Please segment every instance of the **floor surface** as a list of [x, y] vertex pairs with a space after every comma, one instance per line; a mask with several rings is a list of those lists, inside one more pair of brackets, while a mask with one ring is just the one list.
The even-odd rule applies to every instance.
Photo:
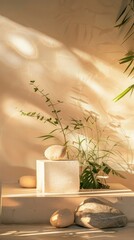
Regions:
[[57, 240], [55, 239], [59, 240], [66, 239], [73, 240], [75, 239], [80, 240], [84, 239], [84, 240], [88, 239], [99, 240], [134, 240], [134, 224], [129, 224], [125, 227], [121, 228], [102, 230], [92, 230], [75, 226], [72, 226], [67, 228], [61, 229], [57, 229], [50, 226], [44, 226], [43, 224], [33, 225], [15, 225], [13, 224], [9, 225], [5, 225], [1, 224], [0, 227], [0, 240]]

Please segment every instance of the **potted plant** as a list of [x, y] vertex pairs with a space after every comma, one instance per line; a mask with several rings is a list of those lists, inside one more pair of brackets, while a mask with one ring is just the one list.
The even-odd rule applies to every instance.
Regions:
[[[125, 32], [124, 35], [122, 44], [131, 39], [133, 42], [134, 32], [134, 0], [129, 0], [128, 2], [127, 0], [124, 6], [116, 20], [116, 25], [114, 26]], [[124, 73], [128, 72], [128, 76], [132, 76], [133, 79], [134, 65], [134, 49], [130, 49], [125, 55], [124, 57], [119, 60], [120, 65], [121, 64], [126, 65], [126, 67], [124, 71]], [[132, 84], [124, 90], [117, 96], [114, 99], [115, 102], [119, 100], [123, 97], [130, 92], [132, 95], [134, 88], [134, 84]]]
[[107, 178], [109, 174], [112, 174], [124, 178], [121, 174], [110, 166], [110, 162], [115, 160], [117, 156], [122, 157], [118, 150], [120, 143], [121, 142], [117, 142], [109, 135], [107, 126], [100, 131], [99, 125], [99, 121], [98, 116], [91, 112], [88, 115], [83, 113], [82, 119], [77, 119], [71, 118], [70, 123], [66, 125], [63, 120], [62, 115], [60, 108], [60, 104], [64, 103], [58, 99], [54, 104], [49, 95], [44, 93], [44, 90], [42, 90], [37, 86], [35, 81], [29, 81], [34, 90], [34, 92], [40, 94], [43, 99], [47, 105], [51, 110], [51, 116], [47, 118], [42, 114], [37, 112], [27, 112], [21, 111], [22, 115], [34, 118], [40, 121], [44, 124], [50, 124], [52, 130], [46, 134], [39, 136], [43, 141], [47, 141], [49, 139], [56, 138], [57, 133], [62, 136], [62, 144], [66, 149], [66, 153], [67, 159], [78, 159], [80, 164], [81, 171], [80, 176], [80, 188], [85, 189], [109, 188], [109, 185], [107, 183]]

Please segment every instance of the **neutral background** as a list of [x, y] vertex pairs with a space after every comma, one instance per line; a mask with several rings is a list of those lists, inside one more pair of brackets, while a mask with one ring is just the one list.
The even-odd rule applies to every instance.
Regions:
[[[35, 174], [36, 159], [44, 159], [43, 153], [46, 146], [46, 142], [42, 142], [37, 137], [47, 132], [49, 129], [39, 122], [33, 119], [21, 116], [20, 110], [31, 111], [35, 110], [41, 112], [47, 116], [52, 114], [40, 97], [33, 92], [29, 82], [34, 79], [45, 92], [50, 94], [52, 99], [61, 99], [64, 103], [64, 107], [62, 104], [62, 119], [67, 122], [70, 116], [77, 118], [80, 114], [82, 110], [92, 112], [98, 116], [103, 124], [109, 126], [109, 132], [117, 137], [117, 140], [124, 140], [123, 149], [123, 157], [127, 163], [126, 171], [131, 171], [133, 167], [133, 154], [134, 129], [133, 96], [128, 96], [116, 103], [113, 102], [113, 98], [133, 82], [123, 73], [124, 67], [120, 65], [118, 61], [132, 46], [131, 42], [129, 41], [122, 45], [123, 34], [119, 30], [115, 28], [115, 21], [124, 3], [125, 2], [121, 0], [36, 0], [0, 0], [0, 109], [0, 177], [2, 182], [16, 182], [20, 176]], [[129, 186], [133, 187], [133, 175], [129, 173], [123, 183]], [[124, 165], [124, 159], [120, 164]]]

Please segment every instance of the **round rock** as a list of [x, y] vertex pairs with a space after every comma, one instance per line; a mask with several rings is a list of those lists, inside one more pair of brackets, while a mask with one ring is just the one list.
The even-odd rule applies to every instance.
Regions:
[[66, 147], [61, 145], [53, 145], [49, 147], [45, 150], [44, 154], [45, 156], [48, 160], [60, 160], [65, 158], [66, 152]]
[[20, 187], [27, 188], [36, 188], [36, 176], [23, 176], [19, 178], [19, 183]]
[[62, 228], [67, 227], [73, 224], [74, 222], [74, 212], [69, 209], [62, 209], [55, 211], [50, 218], [50, 221], [51, 225], [57, 228]]
[[96, 198], [88, 198], [82, 203], [78, 206], [75, 212], [75, 223], [78, 225], [89, 228], [111, 228], [122, 227], [126, 226], [127, 222], [127, 217], [118, 209], [111, 205], [111, 204], [108, 200], [107, 202]]

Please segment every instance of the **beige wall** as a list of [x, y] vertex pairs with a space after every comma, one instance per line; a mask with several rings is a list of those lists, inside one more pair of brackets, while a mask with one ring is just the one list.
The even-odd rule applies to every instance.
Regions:
[[16, 182], [21, 175], [30, 174], [34, 174], [36, 159], [42, 159], [46, 143], [39, 140], [36, 137], [46, 133], [48, 129], [43, 125], [31, 119], [20, 116], [19, 110], [23, 109], [28, 111], [37, 110], [43, 112], [43, 114], [50, 114], [49, 110], [43, 102], [33, 91], [29, 84], [30, 80], [35, 79], [40, 86], [45, 89], [45, 93], [50, 93], [52, 99], [59, 99], [64, 101], [65, 107], [62, 106], [63, 120], [67, 120], [69, 116], [77, 117], [81, 112], [81, 108], [87, 111], [92, 111], [99, 115], [103, 126], [107, 124], [110, 132], [116, 136], [118, 140], [127, 135], [123, 146], [124, 151], [123, 156], [128, 163], [133, 163], [132, 155], [128, 154], [128, 143], [125, 142], [128, 138], [133, 151], [134, 130], [133, 125], [134, 120], [133, 107], [133, 98], [128, 96], [119, 102], [114, 103], [113, 98], [132, 82], [123, 74], [123, 67], [118, 64], [118, 61], [131, 45], [130, 41], [121, 46], [122, 37], [118, 30], [114, 28], [115, 20], [122, 4], [122, 0], [53, 0], [29, 0], [25, 1], [21, 0], [0, 0], [0, 103], [0, 149], [0, 175], [2, 182]]

